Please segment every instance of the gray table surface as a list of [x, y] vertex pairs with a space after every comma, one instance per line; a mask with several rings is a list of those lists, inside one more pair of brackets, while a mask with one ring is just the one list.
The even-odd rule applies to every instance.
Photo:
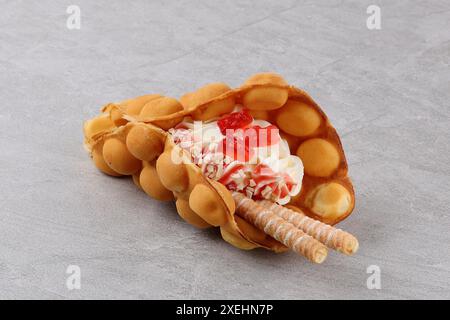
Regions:
[[[47, 298], [51, 299], [94, 298], [202, 298], [314, 299], [450, 298], [450, 150], [450, 2], [445, 0], [417, 1], [203, 1], [55, 1], [11, 1], [0, 1], [0, 263], [0, 298]], [[177, 97], [208, 82], [221, 81], [237, 87], [250, 75], [262, 71], [277, 71], [291, 83], [308, 91], [327, 113], [341, 136], [356, 190], [357, 204], [354, 213], [339, 225], [358, 236], [361, 248], [354, 257], [346, 257], [332, 252], [324, 265], [314, 265], [293, 253], [277, 255], [264, 250], [240, 251], [222, 241], [216, 230], [200, 231], [178, 218], [173, 204], [157, 202], [136, 189], [131, 180], [110, 178], [97, 171], [82, 148], [82, 122], [97, 114], [102, 104], [148, 93], [159, 93]], [[381, 31], [366, 28], [367, 8], [371, 3], [381, 7]], [[81, 10], [81, 30], [69, 30], [66, 26], [68, 4], [77, 4]], [[66, 268], [75, 264], [81, 269], [81, 289], [68, 291]], [[379, 266], [381, 273], [381, 289], [368, 289], [366, 283], [369, 265]]]

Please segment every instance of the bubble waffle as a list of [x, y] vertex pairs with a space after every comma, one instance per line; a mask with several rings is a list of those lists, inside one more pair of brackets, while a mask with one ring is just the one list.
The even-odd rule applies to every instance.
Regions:
[[[207, 121], [231, 113], [238, 103], [246, 108], [254, 118], [268, 121], [279, 127], [282, 138], [288, 142], [291, 153], [301, 158], [304, 166], [304, 174], [300, 193], [291, 199], [287, 207], [331, 226], [346, 218], [354, 208], [354, 191], [347, 173], [347, 164], [339, 137], [325, 114], [306, 92], [289, 85], [278, 74], [262, 73], [251, 77], [240, 87], [234, 90], [222, 83], [212, 83], [177, 99], [154, 94], [147, 95], [104, 106], [100, 115], [86, 122], [84, 126], [85, 145], [98, 169], [109, 175], [116, 176], [131, 175], [135, 184], [153, 198], [164, 201], [175, 200], [178, 213], [187, 222], [199, 228], [219, 227], [224, 240], [241, 249], [250, 249], [262, 247], [278, 252], [287, 251], [287, 246], [236, 213], [236, 204], [232, 194], [224, 185], [203, 175], [199, 167], [193, 164], [181, 148], [171, 139], [168, 131], [188, 116], [196, 120]], [[179, 154], [185, 161], [176, 164], [172, 159], [172, 152]]]

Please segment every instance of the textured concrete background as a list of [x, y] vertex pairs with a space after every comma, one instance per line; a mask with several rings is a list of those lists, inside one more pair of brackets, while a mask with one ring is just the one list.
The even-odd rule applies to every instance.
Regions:
[[[11, 1], [0, 1], [0, 218], [0, 298], [290, 298], [294, 299], [313, 298], [450, 298], [450, 160], [450, 31], [450, 3], [446, 0], [418, 1], [166, 1]], [[248, 252], [237, 250], [220, 239], [217, 230], [199, 231], [182, 221], [176, 214], [174, 205], [153, 201], [137, 190], [130, 180], [109, 178], [97, 171], [82, 148], [82, 121], [95, 115], [102, 104], [152, 92], [178, 96], [211, 81], [223, 81], [238, 87], [249, 75], [262, 71], [276, 71], [291, 83], [307, 90], [327, 113], [341, 135], [357, 195], [356, 212], [340, 225], [359, 237], [361, 249], [355, 257], [346, 257], [333, 252], [322, 266], [313, 265], [292, 253], [278, 255], [262, 250]], [[366, 7], [371, 4], [380, 5], [382, 12], [382, 29], [373, 31], [366, 29]], [[72, 264], [81, 266], [81, 290], [66, 289], [66, 267]], [[66, 8], [73, 3], [81, 7], [82, 30], [68, 30]], [[366, 267], [373, 264], [380, 266], [382, 290], [368, 290]]]

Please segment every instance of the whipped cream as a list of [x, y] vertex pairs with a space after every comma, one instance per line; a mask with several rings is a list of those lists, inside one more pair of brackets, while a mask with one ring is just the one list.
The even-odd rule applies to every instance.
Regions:
[[288, 203], [292, 197], [300, 192], [303, 175], [303, 164], [299, 157], [291, 155], [287, 141], [281, 138], [278, 128], [266, 121], [253, 119], [248, 112], [237, 107], [236, 111], [219, 119], [206, 122], [194, 121], [188, 117], [174, 128], [169, 130], [175, 143], [189, 153], [192, 162], [199, 166], [206, 177], [218, 181], [226, 186], [229, 190], [241, 192], [250, 198], [257, 200], [266, 199], [283, 205]]

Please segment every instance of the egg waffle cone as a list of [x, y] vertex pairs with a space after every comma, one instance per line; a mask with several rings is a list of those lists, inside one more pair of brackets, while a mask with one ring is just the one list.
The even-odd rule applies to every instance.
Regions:
[[[168, 131], [188, 116], [195, 120], [205, 121], [217, 118], [232, 111], [237, 103], [247, 108], [254, 118], [266, 120], [278, 126], [282, 136], [289, 144], [291, 152], [301, 158], [305, 168], [301, 191], [288, 205], [292, 208], [299, 208], [308, 216], [329, 224], [334, 224], [346, 218], [354, 208], [354, 191], [347, 173], [347, 164], [339, 137], [323, 111], [305, 91], [288, 85], [281, 76], [271, 73], [253, 75], [239, 88], [233, 89], [222, 83], [209, 84], [178, 99], [151, 94], [105, 105], [99, 115], [84, 124], [85, 145], [98, 169], [111, 176], [132, 176], [135, 184], [153, 198], [165, 201], [175, 200], [178, 213], [187, 222], [199, 228], [219, 227], [224, 240], [237, 247], [245, 250], [262, 247], [278, 252], [287, 251], [287, 246], [268, 235], [235, 213], [236, 209], [231, 192], [223, 185], [204, 176], [201, 171], [181, 148], [174, 143]], [[185, 161], [176, 164], [172, 158], [173, 153], [180, 154]]]

